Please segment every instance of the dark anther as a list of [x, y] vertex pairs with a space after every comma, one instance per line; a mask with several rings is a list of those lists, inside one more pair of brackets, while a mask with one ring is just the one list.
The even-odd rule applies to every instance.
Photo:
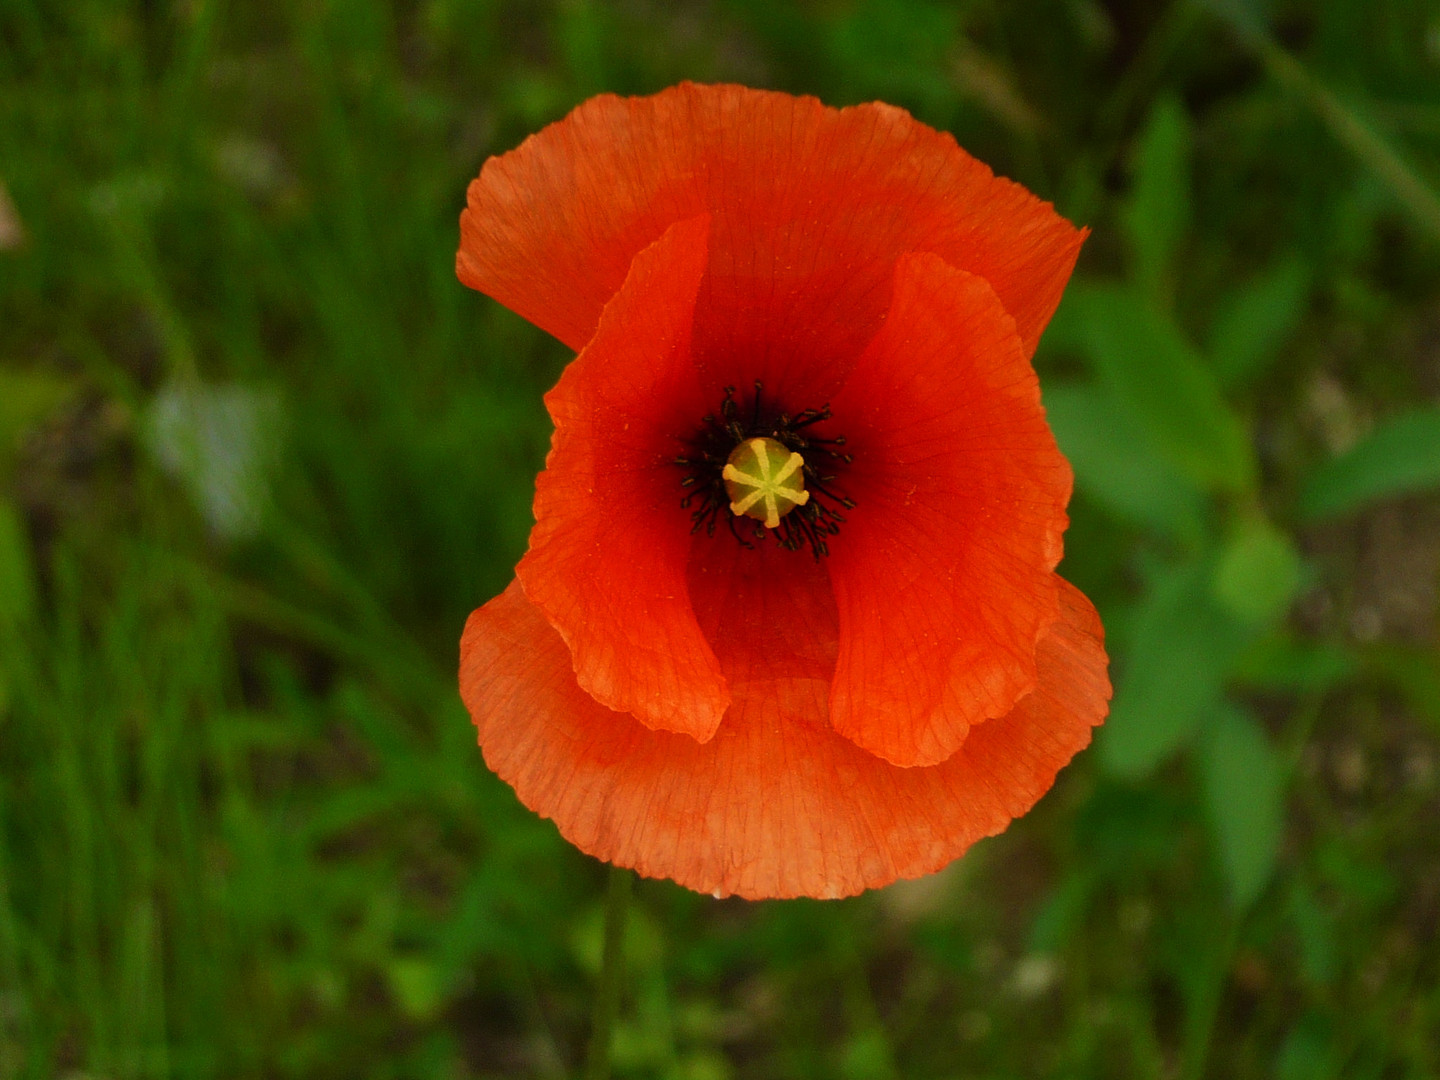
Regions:
[[[803, 428], [824, 420], [830, 419], [832, 414], [828, 402], [821, 410], [808, 409], [801, 412], [790, 422], [790, 426], [795, 429]], [[835, 439], [825, 440], [813, 440], [818, 443], [843, 443], [843, 437]]]
[[690, 512], [692, 533], [713, 535], [722, 516], [735, 539], [745, 547], [753, 547], [729, 508], [729, 497], [721, 473], [734, 448], [749, 438], [771, 438], [804, 457], [803, 476], [811, 500], [784, 515], [774, 530], [753, 522], [747, 530], [758, 542], [769, 533], [784, 550], [810, 549], [816, 558], [829, 554], [827, 538], [838, 535], [847, 511], [855, 508], [855, 501], [832, 488], [853, 456], [839, 449], [847, 444], [843, 435], [816, 435], [814, 426], [833, 419], [830, 405], [789, 413], [774, 396], [765, 395], [762, 381], [754, 380], [754, 396], [750, 402], [737, 401], [735, 386], [724, 387], [719, 412], [705, 415], [696, 433], [673, 462], [686, 471], [680, 485], [686, 490], [681, 506]]
[[[727, 515], [727, 523], [732, 534], [737, 541], [746, 549], [753, 549], [753, 545], [741, 536], [736, 526], [734, 515]], [[707, 535], [713, 535], [713, 523], [707, 531]], [[763, 538], [763, 529], [760, 534], [756, 538]]]

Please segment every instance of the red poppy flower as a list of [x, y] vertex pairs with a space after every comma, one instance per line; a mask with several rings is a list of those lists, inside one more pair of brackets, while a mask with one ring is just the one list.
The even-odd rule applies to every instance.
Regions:
[[779, 93], [686, 84], [647, 98], [597, 97], [483, 168], [462, 215], [457, 274], [579, 352], [545, 400], [556, 429], [537, 491], [531, 543], [508, 590], [471, 615], [461, 645], [461, 689], [489, 766], [584, 852], [715, 895], [835, 897], [934, 871], [1032, 806], [1105, 715], [1109, 693], [1101, 624], [1086, 598], [1056, 575], [1072, 478], [1046, 424], [1030, 356], [1070, 274], [1084, 235], [1017, 184], [998, 178], [944, 135], [881, 103], [838, 110]]

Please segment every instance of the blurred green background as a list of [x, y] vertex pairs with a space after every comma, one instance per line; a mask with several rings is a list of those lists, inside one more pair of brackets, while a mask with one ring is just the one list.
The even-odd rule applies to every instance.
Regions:
[[479, 164], [598, 91], [649, 92], [686, 77], [901, 104], [1095, 230], [1037, 360], [1053, 425], [1079, 476], [1064, 570], [1106, 616], [1118, 686], [1112, 720], [1036, 811], [941, 874], [841, 903], [718, 901], [650, 880], [638, 885], [616, 1071], [643, 1078], [1355, 1077], [1388, 1080], [1440, 1074], [1440, 681], [1436, 623], [1440, 536], [1440, 10], [1406, 0], [1281, 2], [774, 0], [156, 2], [0, 0], [0, 1077], [566, 1077], [580, 1060], [599, 949], [604, 868], [572, 850], [484, 770], [455, 688], [456, 641], [467, 612], [503, 587], [526, 541], [533, 480], [549, 438], [541, 397], [568, 358], [564, 348], [453, 279], [458, 210]]

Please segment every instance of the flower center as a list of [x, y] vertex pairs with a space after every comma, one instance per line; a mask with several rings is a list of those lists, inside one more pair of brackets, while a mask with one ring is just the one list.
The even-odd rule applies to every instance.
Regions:
[[730, 509], [736, 516], [745, 515], [762, 521], [767, 529], [776, 529], [781, 518], [797, 507], [807, 504], [811, 496], [804, 486], [803, 457], [772, 438], [751, 438], [739, 444], [730, 455], [722, 471], [722, 477], [731, 500]]
[[787, 551], [809, 546], [816, 558], [829, 553], [828, 539], [836, 535], [854, 501], [829, 487], [837, 478], [836, 472], [852, 462], [843, 437], [820, 437], [812, 427], [832, 419], [828, 405], [791, 414], [764, 398], [762, 384], [757, 380], [753, 399], [743, 408], [735, 401], [735, 388], [726, 386], [719, 413], [705, 416], [675, 464], [684, 467], [682, 508], [689, 509], [697, 499], [700, 505], [691, 512], [692, 533], [703, 529], [711, 536], [722, 519], [736, 540], [747, 549], [754, 546], [736, 525], [739, 521], [756, 542], [771, 537]]

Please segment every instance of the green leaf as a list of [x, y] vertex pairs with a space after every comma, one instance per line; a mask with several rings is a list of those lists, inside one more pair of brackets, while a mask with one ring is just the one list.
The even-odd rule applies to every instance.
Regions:
[[1378, 500], [1440, 486], [1440, 407], [1423, 407], [1384, 422], [1349, 451], [1317, 469], [1305, 485], [1299, 501], [1299, 510], [1304, 519], [1315, 520], [1343, 515]]
[[1297, 641], [1278, 634], [1256, 643], [1238, 660], [1235, 673], [1237, 679], [1247, 685], [1262, 689], [1306, 693], [1323, 693], [1352, 677], [1356, 673], [1358, 665], [1353, 655], [1341, 646], [1324, 642]]
[[1133, 778], [1146, 776], [1190, 739], [1201, 717], [1219, 701], [1228, 672], [1250, 637], [1250, 632], [1216, 603], [1209, 583], [1213, 572], [1209, 563], [1192, 563], [1162, 578], [1142, 601], [1130, 631], [1131, 643], [1108, 718], [1097, 739], [1101, 766], [1114, 775]]
[[1205, 488], [1236, 492], [1251, 490], [1256, 482], [1253, 455], [1244, 426], [1223, 399], [1214, 376], [1176, 324], [1129, 288], [1112, 284], [1074, 286], [1065, 300], [1073, 309], [1079, 348], [1116, 401], [1129, 411], [1171, 463]]
[[1232, 703], [1221, 703], [1206, 715], [1199, 744], [1199, 760], [1202, 786], [1209, 822], [1235, 910], [1244, 911], [1258, 896], [1273, 873], [1283, 829], [1284, 813], [1281, 768], [1267, 735], [1253, 717]]
[[1133, 161], [1133, 182], [1130, 196], [1122, 211], [1122, 221], [1134, 260], [1135, 280], [1155, 296], [1170, 273], [1171, 263], [1190, 221], [1190, 124], [1181, 102], [1174, 96], [1165, 96], [1156, 103], [1139, 138]]
[[1310, 273], [1307, 264], [1293, 255], [1236, 289], [1223, 301], [1211, 329], [1209, 352], [1212, 365], [1223, 387], [1234, 389], [1250, 383], [1261, 374], [1299, 323], [1309, 297]]
[[1101, 386], [1073, 383], [1046, 387], [1044, 397], [1047, 416], [1060, 447], [1073, 466], [1079, 486], [1118, 517], [1128, 522], [1186, 538], [1199, 537], [1204, 502], [1202, 492], [1158, 450], [1138, 422]]
[[1222, 552], [1216, 568], [1213, 584], [1216, 597], [1227, 610], [1243, 621], [1251, 623], [1270, 622], [1284, 616], [1301, 581], [1301, 560], [1288, 536], [1263, 519], [1257, 518], [1245, 521], [1229, 540]]

